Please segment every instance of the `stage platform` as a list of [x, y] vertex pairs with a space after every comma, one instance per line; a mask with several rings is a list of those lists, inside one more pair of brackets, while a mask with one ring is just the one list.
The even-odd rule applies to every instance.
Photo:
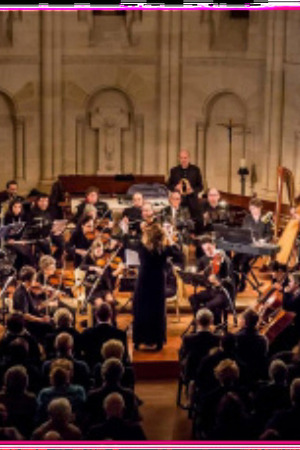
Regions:
[[[181, 345], [183, 332], [192, 332], [192, 327], [188, 328], [193, 318], [187, 297], [180, 306], [180, 316], [178, 321], [173, 306], [168, 306], [167, 321], [167, 342], [161, 351], [156, 351], [153, 349], [141, 346], [138, 351], [134, 350], [131, 335], [132, 314], [131, 313], [131, 302], [127, 302], [131, 295], [128, 293], [123, 293], [116, 296], [119, 303], [118, 309], [122, 311], [118, 316], [118, 326], [122, 329], [127, 330], [128, 336], [130, 354], [135, 368], [136, 376], [138, 380], [147, 379], [160, 379], [177, 377], [179, 372], [178, 356], [178, 352]], [[241, 318], [241, 314], [246, 308], [256, 306], [258, 295], [251, 287], [247, 286], [246, 290], [242, 293], [239, 293], [236, 299], [236, 307], [238, 315], [238, 326], [234, 327], [232, 314], [230, 314], [228, 319], [229, 331], [233, 332], [237, 331], [240, 326]], [[270, 281], [260, 278], [262, 285], [260, 289], [264, 293], [270, 285]], [[186, 286], [188, 295], [192, 294], [193, 290], [192, 286]]]

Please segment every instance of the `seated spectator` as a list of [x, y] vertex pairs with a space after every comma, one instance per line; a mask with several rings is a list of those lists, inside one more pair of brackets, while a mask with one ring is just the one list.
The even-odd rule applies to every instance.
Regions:
[[57, 359], [51, 364], [50, 373], [50, 379], [51, 387], [44, 388], [40, 392], [37, 399], [38, 406], [37, 417], [37, 422], [40, 423], [46, 419], [47, 415], [47, 408], [52, 399], [60, 397], [65, 397], [70, 401], [73, 410], [75, 414], [79, 414], [82, 410], [86, 397], [85, 392], [83, 387], [75, 384], [71, 384], [71, 380], [73, 373], [73, 363], [66, 359]]
[[0, 403], [5, 406], [7, 413], [9, 423], [17, 428], [27, 439], [31, 434], [34, 424], [34, 420], [37, 404], [35, 395], [32, 393], [27, 391], [28, 381], [28, 377], [27, 370], [22, 366], [14, 366], [7, 370], [4, 377], [4, 385], [2, 390], [0, 393]]
[[252, 431], [250, 416], [246, 413], [244, 405], [240, 398], [234, 392], [227, 392], [221, 399], [217, 409], [215, 422], [215, 426], [210, 436], [210, 439], [217, 440], [248, 440], [253, 439], [253, 429]]
[[47, 432], [46, 432], [42, 439], [46, 441], [55, 441], [62, 440], [62, 438], [60, 434], [56, 431], [51, 430]]
[[218, 382], [218, 387], [206, 394], [201, 398], [196, 400], [199, 412], [196, 423], [198, 435], [206, 437], [211, 433], [215, 424], [216, 413], [221, 399], [227, 392], [233, 392], [237, 394], [240, 399], [247, 400], [247, 396], [246, 392], [244, 393], [239, 384], [239, 368], [235, 361], [229, 359], [225, 359], [218, 364], [214, 371], [215, 376]]
[[80, 429], [70, 422], [72, 422], [72, 408], [69, 400], [65, 398], [58, 398], [51, 401], [48, 406], [48, 412], [49, 420], [44, 423], [33, 432], [32, 439], [35, 440], [39, 440], [46, 439], [45, 435], [48, 435], [48, 440], [51, 432], [57, 434], [50, 436], [52, 441], [58, 439], [67, 440], [77, 440], [81, 439], [82, 435]]
[[214, 319], [213, 314], [208, 308], [203, 308], [197, 311], [196, 318], [197, 332], [184, 336], [179, 353], [180, 361], [183, 368], [183, 374], [185, 381], [195, 380], [196, 371], [202, 359], [208, 354], [210, 349], [219, 345], [219, 337], [213, 334], [212, 329]]
[[249, 308], [243, 314], [243, 324], [241, 330], [236, 333], [237, 345], [237, 355], [240, 361], [241, 361], [246, 365], [249, 379], [254, 382], [259, 379], [267, 379], [267, 364], [268, 342], [265, 336], [258, 333], [257, 326], [259, 318], [258, 314], [253, 310]]
[[42, 377], [39, 368], [29, 360], [29, 346], [28, 341], [23, 338], [18, 337], [13, 340], [7, 347], [7, 356], [5, 360], [0, 365], [0, 376], [2, 381], [4, 375], [9, 368], [17, 365], [21, 365], [25, 367], [28, 375], [28, 388], [30, 392], [38, 393], [42, 386]]
[[288, 369], [282, 360], [273, 360], [269, 367], [269, 381], [262, 384], [260, 386], [254, 397], [255, 420], [259, 434], [263, 431], [267, 422], [275, 411], [278, 410], [290, 407], [289, 387], [287, 381]]
[[8, 315], [6, 325], [6, 331], [0, 343], [0, 354], [2, 358], [7, 358], [9, 355], [8, 347], [11, 342], [18, 338], [22, 338], [27, 342], [28, 346], [28, 357], [31, 362], [35, 364], [40, 364], [40, 352], [38, 344], [36, 340], [28, 331], [25, 327], [25, 321], [22, 313], [17, 311]]
[[56, 357], [51, 360], [44, 362], [42, 370], [45, 381], [49, 379], [49, 374], [51, 365], [55, 360], [63, 358], [69, 360], [73, 363], [73, 375], [72, 380], [74, 384], [82, 385], [86, 391], [90, 388], [90, 371], [88, 365], [83, 361], [74, 358], [73, 354], [74, 342], [73, 337], [69, 334], [65, 332], [56, 335], [54, 346], [56, 350]]
[[16, 427], [7, 426], [7, 419], [8, 417], [6, 407], [2, 404], [0, 404], [0, 441], [5, 441], [22, 440], [24, 439], [22, 435], [19, 432]]
[[[130, 389], [134, 389], [134, 383], [135, 381], [134, 376], [134, 372], [132, 366], [128, 361], [124, 361], [124, 357], [125, 351], [124, 346], [121, 341], [112, 339], [103, 344], [101, 351], [101, 360], [105, 361], [110, 358], [115, 358], [122, 362], [124, 367], [124, 372], [123, 376], [121, 380], [121, 385]], [[103, 363], [97, 363], [94, 369], [94, 374], [95, 386], [100, 386], [104, 383], [101, 375], [101, 368]]]
[[133, 424], [124, 420], [125, 403], [123, 397], [119, 393], [113, 392], [106, 397], [104, 401], [103, 407], [105, 414], [105, 420], [102, 424], [94, 426], [89, 430], [87, 437], [90, 440], [122, 440], [126, 441], [133, 440], [145, 440], [146, 438], [143, 430], [141, 426], [137, 424]]
[[290, 389], [290, 398], [292, 407], [275, 412], [269, 421], [266, 426], [266, 430], [275, 430], [279, 435], [279, 440], [299, 440], [300, 438], [300, 378], [296, 378], [292, 383]]
[[66, 308], [59, 308], [54, 314], [53, 319], [55, 326], [54, 331], [46, 336], [45, 350], [48, 358], [51, 358], [55, 356], [55, 349], [54, 345], [56, 337], [61, 333], [65, 332], [72, 336], [74, 341], [73, 352], [76, 358], [81, 358], [81, 334], [75, 329], [73, 325], [74, 319], [72, 313]]
[[88, 394], [87, 403], [88, 422], [91, 424], [100, 424], [105, 418], [103, 407], [103, 402], [105, 398], [108, 395], [113, 392], [117, 392], [122, 395], [125, 403], [124, 418], [126, 420], [138, 421], [140, 417], [138, 412], [137, 399], [133, 391], [121, 386], [121, 380], [124, 373], [124, 369], [122, 364], [117, 358], [110, 358], [103, 363], [102, 370], [102, 377], [104, 381], [103, 385], [100, 388], [93, 390]]
[[100, 357], [99, 350], [105, 342], [111, 339], [115, 339], [120, 341], [123, 343], [125, 350], [125, 357], [128, 358], [127, 341], [127, 337], [125, 332], [113, 326], [111, 322], [112, 318], [112, 312], [111, 308], [107, 303], [103, 302], [96, 312], [97, 324], [92, 328], [86, 329], [82, 334], [82, 342], [85, 359], [92, 368], [97, 362], [98, 364]]

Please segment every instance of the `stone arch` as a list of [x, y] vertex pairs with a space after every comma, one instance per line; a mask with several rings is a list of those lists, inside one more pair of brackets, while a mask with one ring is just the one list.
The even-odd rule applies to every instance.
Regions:
[[[246, 146], [245, 141], [247, 122], [247, 107], [245, 101], [234, 92], [229, 90], [215, 93], [208, 98], [204, 106], [205, 118], [204, 161], [204, 171], [208, 186], [216, 185], [219, 189], [237, 193], [240, 193], [240, 181], [237, 172], [239, 168], [241, 159], [246, 157]], [[223, 170], [225, 166], [228, 170]]]
[[83, 147], [77, 153], [77, 159], [80, 158], [82, 165], [81, 172], [88, 173], [111, 174], [132, 172], [136, 170], [135, 133], [135, 121], [134, 106], [129, 96], [122, 90], [114, 86], [106, 86], [93, 92], [85, 101], [85, 105], [84, 132], [79, 133], [81, 142], [84, 142]]
[[14, 103], [9, 95], [5, 92], [1, 90], [0, 93], [0, 176], [2, 180], [16, 177], [16, 144], [17, 138], [16, 134], [17, 130], [16, 109]]

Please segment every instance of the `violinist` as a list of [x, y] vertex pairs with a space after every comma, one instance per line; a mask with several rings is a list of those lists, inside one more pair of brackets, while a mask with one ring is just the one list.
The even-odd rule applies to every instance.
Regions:
[[140, 228], [140, 224], [142, 220], [142, 209], [144, 201], [143, 194], [138, 192], [134, 192], [132, 199], [132, 206], [128, 208], [125, 208], [122, 214], [121, 227], [124, 234], [130, 233], [131, 234], [137, 234]]
[[[12, 251], [16, 258], [14, 262], [14, 267], [18, 270], [25, 265], [34, 265], [34, 258], [31, 245], [22, 241], [21, 235], [23, 230], [21, 228], [20, 232], [15, 232], [17, 234], [11, 235], [7, 238], [5, 243], [7, 248]], [[26, 216], [21, 199], [17, 198], [10, 202], [7, 212], [4, 217], [4, 225], [16, 224], [19, 223], [26, 222]]]
[[140, 224], [140, 233], [143, 232], [144, 232], [145, 228], [149, 227], [155, 223], [157, 222], [157, 218], [155, 216], [153, 207], [151, 203], [152, 202], [144, 202], [143, 206], [142, 207], [142, 221]]
[[[204, 235], [201, 240], [201, 246], [204, 254], [198, 262], [198, 268], [199, 272], [205, 274], [210, 285], [204, 290], [189, 297], [189, 300], [194, 314], [195, 316], [200, 307], [204, 306], [212, 311], [214, 315], [214, 321], [216, 325], [221, 323], [222, 313], [225, 309], [229, 307], [229, 301], [227, 293], [229, 293], [232, 299], [235, 291], [235, 286], [233, 281], [231, 260], [227, 257], [225, 253], [217, 249], [215, 244], [209, 235]], [[214, 269], [214, 263], [217, 262], [217, 270]]]
[[293, 312], [297, 315], [294, 320], [295, 327], [294, 327], [296, 338], [299, 339], [300, 335], [300, 272], [294, 272], [289, 275], [288, 280], [288, 284], [284, 290], [282, 303], [283, 309], [287, 311]]
[[73, 232], [71, 237], [67, 245], [67, 249], [68, 253], [72, 255], [74, 260], [75, 268], [79, 266], [87, 255], [90, 248], [95, 237], [95, 227], [94, 220], [89, 216], [84, 216], [82, 218]]
[[97, 214], [97, 218], [100, 219], [104, 217], [111, 221], [112, 217], [111, 211], [109, 209], [107, 203], [99, 200], [99, 189], [93, 186], [88, 188], [85, 194], [85, 200], [78, 205], [77, 211], [74, 217], [74, 222], [78, 222], [86, 213], [86, 209], [90, 205], [96, 208]]
[[86, 279], [91, 286], [95, 282], [97, 278], [101, 277], [101, 281], [98, 283], [97, 288], [93, 293], [94, 297], [102, 297], [103, 292], [107, 291], [111, 292], [114, 291], [116, 279], [123, 269], [123, 264], [120, 258], [116, 257], [111, 260], [112, 256], [109, 252], [105, 253], [102, 241], [98, 237], [92, 244], [90, 251], [86, 256], [80, 265], [80, 269], [87, 272]]
[[[250, 200], [249, 205], [249, 214], [245, 218], [243, 222], [242, 228], [252, 230], [253, 240], [267, 242], [271, 240], [272, 236], [272, 232], [271, 225], [270, 221], [263, 220], [262, 215], [262, 210], [263, 204], [261, 200], [255, 197]], [[240, 274], [237, 280], [237, 284], [239, 292], [244, 291], [246, 286], [246, 278], [247, 274], [250, 270], [250, 263], [253, 258], [245, 254], [236, 254], [233, 259], [233, 263], [234, 269], [236, 273]]]
[[29, 218], [29, 221], [31, 225], [36, 227], [39, 231], [39, 237], [43, 239], [43, 241], [38, 241], [36, 245], [43, 254], [51, 255], [51, 242], [55, 245], [56, 249], [53, 256], [54, 256], [59, 266], [62, 264], [62, 257], [64, 250], [64, 238], [62, 234], [54, 232], [52, 232], [53, 217], [49, 205], [49, 195], [41, 193], [37, 197], [35, 204], [31, 210]]
[[33, 267], [29, 266], [24, 266], [19, 273], [19, 277], [20, 283], [14, 293], [13, 298], [13, 309], [21, 312], [24, 314], [24, 318], [26, 322], [43, 324], [45, 323], [49, 323], [50, 319], [47, 315], [42, 316], [41, 313], [42, 307], [40, 308], [36, 306], [33, 298], [31, 290], [36, 281], [35, 282], [36, 275], [36, 271]]

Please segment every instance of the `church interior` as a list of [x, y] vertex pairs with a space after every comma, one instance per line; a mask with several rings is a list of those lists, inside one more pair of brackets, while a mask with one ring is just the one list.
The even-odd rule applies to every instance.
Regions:
[[140, 441], [259, 442], [299, 440], [300, 400], [300, 92], [300, 10], [192, 10], [94, 9], [63, 10], [0, 10], [0, 429], [0, 441]]

